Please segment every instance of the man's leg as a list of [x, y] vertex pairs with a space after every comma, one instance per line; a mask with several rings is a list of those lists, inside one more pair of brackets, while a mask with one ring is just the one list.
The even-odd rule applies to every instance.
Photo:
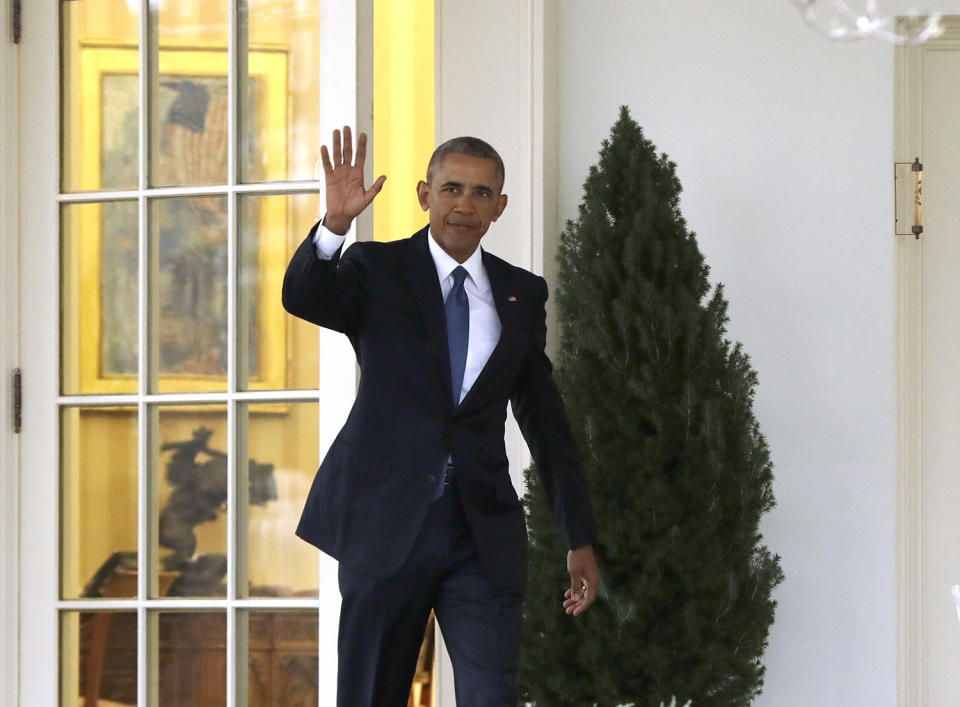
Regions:
[[338, 707], [406, 707], [426, 624], [449, 551], [449, 512], [446, 504], [438, 501], [432, 504], [409, 557], [397, 573], [387, 578], [375, 578], [340, 564], [339, 581], [342, 598], [338, 644]]
[[518, 660], [523, 596], [519, 591], [507, 592], [498, 589], [488, 578], [482, 566], [469, 528], [464, 520], [452, 546], [447, 571], [440, 583], [435, 606], [438, 621], [453, 664], [457, 707], [517, 707], [516, 673]]
[[406, 707], [432, 599], [423, 591], [425, 587], [415, 587], [398, 575], [383, 581], [341, 566], [339, 576], [342, 599], [338, 643], [338, 678], [337, 707]]

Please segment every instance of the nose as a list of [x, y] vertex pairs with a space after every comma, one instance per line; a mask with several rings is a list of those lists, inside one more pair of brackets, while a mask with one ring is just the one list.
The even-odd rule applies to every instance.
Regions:
[[460, 213], [471, 213], [475, 210], [475, 206], [472, 194], [465, 192], [460, 194], [454, 204], [454, 210]]

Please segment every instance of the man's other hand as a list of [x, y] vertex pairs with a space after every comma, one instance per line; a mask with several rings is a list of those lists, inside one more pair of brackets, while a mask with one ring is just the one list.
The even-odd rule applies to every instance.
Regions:
[[567, 551], [567, 567], [571, 582], [571, 587], [565, 591], [563, 606], [567, 614], [572, 614], [576, 616], [584, 612], [595, 601], [599, 580], [599, 572], [591, 544]]
[[353, 148], [351, 130], [349, 126], [344, 126], [342, 145], [340, 130], [334, 130], [332, 143], [333, 157], [332, 163], [326, 144], [321, 147], [321, 157], [325, 175], [326, 197], [326, 214], [324, 218], [324, 226], [332, 232], [344, 236], [355, 217], [363, 211], [380, 191], [386, 179], [386, 175], [381, 175], [369, 189], [365, 189], [363, 172], [366, 154], [367, 134], [360, 133], [357, 144], [356, 162], [353, 164]]

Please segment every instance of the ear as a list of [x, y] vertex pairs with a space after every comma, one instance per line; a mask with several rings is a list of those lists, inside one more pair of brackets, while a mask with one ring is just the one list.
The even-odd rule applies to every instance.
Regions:
[[428, 197], [430, 189], [430, 186], [426, 181], [420, 180], [417, 185], [417, 194], [420, 205], [423, 211], [429, 211]]
[[496, 222], [505, 209], [507, 204], [508, 198], [507, 194], [500, 194], [497, 199], [495, 214], [492, 220]]

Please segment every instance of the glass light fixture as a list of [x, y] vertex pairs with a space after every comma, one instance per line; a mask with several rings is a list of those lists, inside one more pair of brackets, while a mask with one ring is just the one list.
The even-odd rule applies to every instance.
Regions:
[[827, 39], [839, 41], [848, 41], [871, 38], [897, 45], [910, 45], [921, 44], [942, 34], [943, 29], [940, 23], [941, 13], [933, 13], [923, 17], [911, 11], [910, 20], [901, 31], [896, 28], [896, 16], [881, 14], [876, 0], [865, 0], [863, 11], [855, 11], [846, 0], [792, 0], [809, 26]]

